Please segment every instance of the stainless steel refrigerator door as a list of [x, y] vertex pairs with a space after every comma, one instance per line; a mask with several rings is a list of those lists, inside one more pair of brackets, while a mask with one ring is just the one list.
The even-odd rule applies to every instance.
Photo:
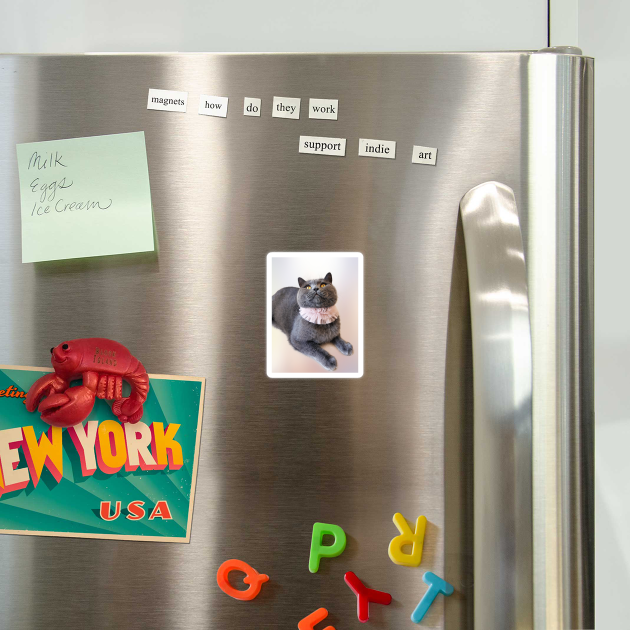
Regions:
[[[530, 220], [538, 184], [532, 178], [532, 55], [524, 53], [357, 55], [259, 55], [3, 56], [0, 61], [0, 362], [27, 365], [46, 365], [48, 348], [62, 338], [105, 335], [126, 344], [152, 373], [203, 375], [208, 381], [191, 544], [186, 545], [0, 536], [2, 624], [12, 628], [289, 628], [321, 605], [330, 610], [329, 623], [340, 629], [357, 623], [355, 598], [343, 582], [344, 571], [352, 570], [372, 587], [393, 593], [391, 607], [372, 606], [370, 623], [376, 628], [402, 628], [424, 592], [423, 571], [432, 570], [456, 586], [452, 598], [436, 600], [422, 627], [464, 628], [473, 626], [472, 353], [465, 258], [458, 217], [460, 199], [471, 187], [495, 179], [514, 189], [528, 254], [541, 242]], [[15, 143], [145, 130], [158, 246], [158, 253], [21, 265], [19, 199]], [[365, 258], [365, 374], [360, 380], [270, 380], [265, 373], [265, 257], [269, 251], [361, 251]], [[387, 556], [387, 544], [397, 533], [391, 521], [394, 512], [429, 518], [421, 568], [396, 567]], [[231, 600], [216, 587], [216, 569], [229, 557], [243, 558], [272, 579], [255, 601], [247, 604]], [[347, 552], [312, 576], [307, 568], [311, 526], [316, 521], [340, 524], [348, 534]], [[346, 158], [298, 155], [299, 135], [347, 137]], [[149, 87], [189, 91], [188, 114], [147, 111], [146, 98]], [[398, 141], [395, 161], [357, 157], [358, 137]], [[200, 116], [195, 112], [200, 93], [230, 97], [227, 119]], [[307, 98], [339, 98], [339, 121], [307, 119]], [[273, 95], [302, 97], [300, 121], [271, 118]], [[588, 110], [592, 61], [562, 54], [574, 73]], [[412, 144], [439, 147], [436, 167], [411, 164]], [[244, 96], [263, 98], [261, 118], [241, 116]], [[588, 236], [586, 201], [572, 223]], [[555, 73], [557, 55], [540, 55], [540, 64]], [[547, 243], [546, 256], [560, 256], [556, 244]], [[587, 146], [590, 130], [587, 121], [580, 147]], [[576, 330], [588, 341], [582, 320]]]

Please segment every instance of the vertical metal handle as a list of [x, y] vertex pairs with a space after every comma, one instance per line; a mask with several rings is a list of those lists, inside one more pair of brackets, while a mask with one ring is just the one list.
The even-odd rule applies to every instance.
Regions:
[[483, 630], [509, 630], [515, 628], [531, 628], [533, 624], [532, 532], [532, 351], [526, 271], [522, 236], [514, 194], [510, 188], [498, 182], [488, 182], [471, 189], [460, 202], [469, 279], [472, 329], [474, 390], [474, 627]]

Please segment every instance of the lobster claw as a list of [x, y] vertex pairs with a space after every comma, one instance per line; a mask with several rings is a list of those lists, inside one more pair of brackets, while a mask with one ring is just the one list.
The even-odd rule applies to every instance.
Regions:
[[115, 414], [121, 423], [126, 423], [135, 424], [143, 417], [143, 404], [131, 396], [128, 398], [114, 401], [112, 408], [113, 413]]
[[94, 405], [95, 399], [95, 392], [82, 385], [69, 388], [64, 393], [57, 393], [50, 395], [41, 402], [38, 409], [40, 411], [42, 420], [53, 426], [68, 427], [76, 425], [84, 421], [90, 413]]
[[35, 411], [42, 398], [64, 389], [68, 386], [68, 383], [54, 373], [50, 373], [39, 378], [29, 389], [25, 400], [26, 409], [30, 412]]

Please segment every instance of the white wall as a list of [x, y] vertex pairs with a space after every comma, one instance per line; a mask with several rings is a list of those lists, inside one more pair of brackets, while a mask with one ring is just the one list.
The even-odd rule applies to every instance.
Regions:
[[627, 42], [630, 31], [630, 3], [626, 0], [579, 0], [578, 41], [584, 53], [595, 57], [595, 382], [596, 442], [596, 627], [602, 629], [628, 627], [630, 611], [630, 411], [630, 297], [628, 274], [630, 211], [628, 196], [623, 187], [628, 180], [630, 165], [626, 150], [630, 143], [630, 49]]
[[547, 4], [544, 0], [345, 0], [0, 0], [0, 52], [39, 52], [201, 51], [291, 51], [300, 52], [464, 50], [537, 49], [547, 45]]

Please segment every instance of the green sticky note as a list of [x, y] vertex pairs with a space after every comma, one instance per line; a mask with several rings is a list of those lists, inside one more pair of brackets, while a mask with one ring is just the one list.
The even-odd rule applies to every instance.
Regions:
[[154, 251], [151, 199], [144, 131], [121, 134], [18, 144], [17, 153], [21, 200], [22, 236], [22, 263]]

